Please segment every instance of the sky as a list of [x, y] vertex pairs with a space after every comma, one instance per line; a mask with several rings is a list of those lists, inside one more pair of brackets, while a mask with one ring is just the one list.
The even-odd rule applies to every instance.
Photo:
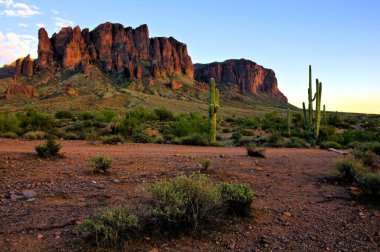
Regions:
[[134, 27], [144, 24], [148, 25], [151, 37], [160, 36], [172, 36], [178, 40], [187, 44], [189, 53], [194, 63], [205, 63], [243, 58], [251, 60], [275, 71], [280, 89], [288, 98], [290, 103], [302, 108], [302, 102], [307, 100], [308, 76], [308, 66], [313, 65], [313, 78], [317, 78], [323, 83], [322, 102], [328, 111], [360, 112], [380, 114], [380, 0], [374, 0], [241, 0], [151, 0], [120, 1], [112, 0], [75, 1], [71, 0], [60, 1], [50, 0], [0, 0], [0, 65], [11, 62], [30, 53], [32, 57], [37, 57], [37, 33], [39, 27], [45, 27], [50, 36], [65, 26], [77, 26], [93, 29], [98, 25], [108, 21]]

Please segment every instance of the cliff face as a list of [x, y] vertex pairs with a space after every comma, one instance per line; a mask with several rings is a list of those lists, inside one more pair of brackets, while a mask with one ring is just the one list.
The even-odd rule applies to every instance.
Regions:
[[86, 74], [88, 74], [88, 68], [90, 64], [96, 65], [106, 72], [124, 74], [126, 78], [131, 78], [140, 79], [153, 77], [154, 78], [170, 76], [174, 73], [183, 74], [193, 78], [194, 71], [191, 59], [188, 54], [186, 45], [172, 38], [159, 37], [150, 39], [147, 25], [142, 25], [135, 29], [129, 27], [125, 28], [122, 24], [105, 23], [100, 25], [93, 30], [85, 29], [81, 30], [78, 26], [74, 28], [68, 27], [62, 29], [59, 33], [55, 33], [50, 39], [43, 27], [39, 31], [38, 59], [36, 62], [38, 68], [42, 68], [52, 61], [56, 61], [60, 63], [63, 68], [71, 70], [80, 69]]
[[252, 94], [258, 94], [263, 93], [273, 95], [280, 101], [287, 102], [287, 98], [279, 91], [276, 77], [274, 71], [270, 69], [267, 69], [251, 61], [243, 59], [238, 60], [229, 60], [222, 62], [216, 62], [208, 64], [195, 64], [194, 66], [195, 70], [194, 75], [195, 80], [203, 82], [208, 82], [210, 78], [214, 78], [216, 82], [220, 84], [222, 87], [226, 85], [232, 86], [233, 89], [243, 95], [251, 93]]

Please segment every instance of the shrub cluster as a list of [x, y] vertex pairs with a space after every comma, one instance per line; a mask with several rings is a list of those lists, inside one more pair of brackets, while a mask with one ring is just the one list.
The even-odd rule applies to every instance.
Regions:
[[89, 162], [89, 166], [93, 169], [94, 172], [102, 172], [104, 173], [108, 171], [111, 166], [113, 161], [111, 157], [105, 156], [104, 155], [100, 156], [91, 158]]
[[250, 212], [250, 206], [254, 199], [254, 195], [251, 187], [247, 184], [238, 184], [222, 183], [218, 185], [214, 184], [206, 175], [198, 174], [192, 174], [188, 176], [183, 174], [175, 178], [158, 182], [150, 187], [147, 191], [149, 196], [149, 210], [150, 214], [138, 217], [125, 207], [113, 209], [106, 209], [85, 219], [80, 228], [80, 234], [86, 241], [99, 247], [111, 247], [115, 248], [119, 247], [131, 239], [136, 232], [140, 230], [147, 230], [151, 231], [155, 229], [168, 231], [170, 232], [186, 229], [198, 229], [208, 222], [215, 221], [215, 218], [226, 212], [240, 216], [247, 216]]
[[39, 157], [40, 157], [44, 158], [57, 156], [62, 146], [56, 141], [52, 139], [49, 139], [44, 142], [46, 143], [41, 144], [36, 146], [35, 149]]

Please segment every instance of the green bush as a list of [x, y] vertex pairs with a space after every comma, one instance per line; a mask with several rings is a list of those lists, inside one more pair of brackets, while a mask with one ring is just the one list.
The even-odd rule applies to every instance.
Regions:
[[74, 114], [72, 112], [68, 111], [60, 110], [62, 111], [59, 111], [55, 112], [55, 118], [58, 119], [72, 119], [74, 118]]
[[204, 158], [202, 159], [200, 164], [201, 164], [203, 170], [208, 170], [208, 169], [212, 164], [212, 160], [208, 158]]
[[157, 120], [158, 117], [152, 112], [144, 108], [140, 107], [129, 111], [128, 112], [123, 120], [117, 125], [116, 129], [117, 133], [121, 134], [123, 137], [127, 138], [131, 136], [137, 131], [141, 131], [141, 128], [143, 128], [143, 124], [147, 122]]
[[101, 140], [103, 144], [107, 144], [114, 145], [118, 143], [124, 142], [125, 141], [123, 137], [120, 135], [113, 135], [109, 136], [105, 136], [101, 137]]
[[356, 142], [354, 148], [357, 149], [365, 151], [371, 151], [378, 155], [380, 155], [380, 142], [368, 142], [362, 143]]
[[91, 217], [86, 218], [80, 226], [80, 236], [85, 240], [90, 243], [99, 247], [106, 247], [119, 248], [135, 234], [139, 227], [138, 222], [138, 217], [130, 212], [127, 207], [120, 207], [115, 209], [111, 209], [107, 208], [100, 212], [90, 216]]
[[3, 132], [3, 133], [8, 132], [12, 132], [17, 134], [17, 133], [21, 132], [20, 123], [19, 119], [17, 118], [15, 114], [11, 113], [7, 113], [1, 112], [0, 115], [0, 133]]
[[219, 189], [211, 182], [209, 178], [204, 175], [198, 174], [193, 174], [189, 176], [183, 175], [176, 178], [159, 182], [152, 186], [151, 190], [151, 201], [153, 205], [153, 212], [152, 212], [155, 222], [162, 227], [171, 229], [182, 228], [196, 228], [201, 225], [204, 221], [212, 219], [220, 210], [221, 204], [221, 198]]
[[350, 181], [354, 181], [360, 179], [364, 174], [368, 173], [368, 169], [364, 166], [362, 162], [358, 160], [351, 157], [344, 157], [346, 158], [341, 158], [334, 161], [333, 166], [333, 173], [339, 177], [340, 177], [345, 180]]
[[203, 146], [207, 146], [210, 145], [209, 138], [208, 134], [205, 134], [193, 133], [185, 137], [183, 137], [179, 139], [179, 143], [185, 145]]
[[96, 117], [98, 121], [105, 123], [111, 123], [116, 116], [116, 112], [112, 110], [108, 109], [104, 109], [104, 111], [103, 109], [97, 117]]
[[257, 145], [251, 144], [246, 146], [245, 147], [247, 151], [247, 155], [253, 157], [258, 157], [262, 158], [265, 157], [265, 149], [263, 148], [259, 148], [255, 146]]
[[239, 216], [248, 216], [250, 213], [250, 206], [254, 199], [254, 193], [252, 189], [249, 184], [244, 183], [238, 184], [231, 184], [225, 182], [220, 185], [221, 196], [223, 200], [227, 205], [229, 212]]
[[63, 134], [62, 137], [63, 139], [68, 140], [80, 140], [81, 138], [81, 136], [76, 134], [76, 133], [71, 132], [67, 132]]
[[370, 150], [366, 150], [358, 149], [354, 148], [352, 151], [352, 155], [357, 159], [361, 161], [362, 161], [363, 164], [367, 166], [373, 166], [374, 163], [376, 158], [376, 154], [375, 154]]
[[23, 132], [32, 131], [42, 131], [47, 132], [53, 128], [54, 128], [53, 120], [51, 116], [47, 114], [41, 112], [35, 109], [31, 108], [27, 108], [24, 112], [18, 114], [18, 117], [20, 121], [20, 127], [25, 131]]
[[373, 196], [377, 196], [377, 199], [379, 202], [380, 198], [380, 173], [369, 173], [364, 175], [363, 176], [359, 181], [360, 185], [360, 186], [363, 191], [364, 194]]
[[170, 121], [174, 120], [174, 116], [172, 112], [167, 109], [163, 107], [162, 108], [158, 108], [153, 111], [156, 115], [160, 121]]
[[30, 140], [40, 140], [45, 138], [46, 137], [46, 133], [42, 131], [32, 131], [25, 133], [23, 136], [23, 138]]
[[111, 166], [113, 161], [111, 157], [105, 156], [104, 155], [100, 156], [91, 158], [89, 162], [89, 166], [93, 169], [94, 172], [101, 172], [105, 173], [106, 172], [110, 169]]
[[307, 148], [309, 147], [308, 144], [304, 139], [296, 137], [292, 137], [291, 136], [290, 141], [286, 142], [286, 145], [284, 145], [288, 148]]
[[38, 156], [44, 158], [57, 156], [62, 146], [56, 141], [52, 139], [47, 139], [44, 144], [37, 145], [35, 148], [36, 152], [37, 152]]
[[188, 136], [193, 135], [198, 135], [200, 136], [209, 134], [209, 128], [208, 121], [207, 119], [202, 117], [201, 113], [192, 112], [188, 114], [179, 115], [181, 116], [177, 117], [175, 121], [170, 125], [171, 133], [179, 138]]
[[95, 118], [95, 115], [87, 112], [82, 112], [84, 113], [80, 113], [78, 116], [78, 119], [84, 121], [91, 120]]
[[15, 139], [19, 136], [15, 133], [13, 132], [3, 132], [5, 133], [0, 133], [0, 137], [5, 138]]
[[335, 149], [341, 149], [342, 147], [342, 145], [336, 142], [332, 141], [325, 141], [327, 142], [322, 142], [320, 145], [321, 148], [324, 149], [334, 148]]
[[236, 143], [240, 142], [241, 138], [242, 138], [242, 134], [239, 132], [235, 132], [232, 134], [232, 138], [235, 142]]
[[280, 133], [276, 132], [272, 134], [271, 134], [267, 140], [267, 142], [268, 146], [275, 147], [282, 147], [286, 144], [285, 143]]

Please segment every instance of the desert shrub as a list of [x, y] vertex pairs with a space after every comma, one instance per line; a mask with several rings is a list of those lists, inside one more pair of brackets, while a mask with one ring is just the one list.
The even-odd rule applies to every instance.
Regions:
[[150, 190], [151, 194], [151, 201], [153, 205], [153, 209], [152, 213], [156, 224], [164, 228], [174, 229], [181, 228], [196, 228], [202, 224], [205, 221], [212, 219], [220, 210], [221, 202], [220, 192], [217, 186], [212, 183], [209, 178], [201, 174], [193, 174], [189, 176], [182, 175], [173, 179], [159, 182], [152, 186]]
[[143, 124], [149, 121], [152, 121], [157, 119], [157, 115], [152, 112], [144, 108], [140, 107], [135, 109], [128, 111], [123, 120], [117, 125], [116, 129], [117, 133], [118, 133], [127, 138], [128, 137], [132, 136], [135, 131], [141, 130]]
[[63, 139], [68, 140], [80, 140], [81, 138], [81, 136], [76, 134], [76, 133], [71, 132], [67, 132], [63, 134], [62, 137]]
[[88, 130], [84, 132], [84, 139], [90, 144], [94, 144], [94, 143], [99, 137], [98, 132], [97, 132], [93, 129], [88, 129]]
[[279, 115], [278, 112], [274, 111], [273, 112], [269, 112], [265, 114], [264, 113], [264, 117], [262, 121], [262, 129], [266, 131], [277, 131], [286, 130], [287, 126], [287, 120], [286, 120]]
[[232, 138], [236, 143], [240, 142], [241, 138], [242, 138], [242, 134], [239, 132], [235, 132], [232, 134]]
[[133, 142], [138, 143], [145, 143], [154, 142], [154, 137], [150, 137], [147, 133], [140, 129], [135, 131], [134, 131], [131, 137], [133, 141]]
[[265, 150], [264, 148], [260, 148], [253, 144], [249, 144], [251, 145], [246, 145], [245, 147], [247, 151], [247, 155], [253, 157], [258, 157], [262, 158], [265, 157]]
[[112, 158], [104, 155], [100, 156], [91, 158], [89, 162], [89, 166], [93, 169], [94, 172], [107, 172], [110, 168], [112, 164], [113, 161]]
[[138, 221], [138, 217], [130, 212], [127, 207], [120, 207], [113, 209], [107, 208], [98, 213], [92, 215], [86, 218], [80, 226], [80, 236], [86, 241], [95, 245], [99, 247], [108, 247], [117, 248], [121, 246], [132, 237], [139, 228]]
[[378, 155], [380, 155], [380, 142], [364, 142], [366, 143], [355, 142], [354, 146], [352, 146], [356, 149], [366, 151], [371, 151]]
[[46, 137], [46, 133], [42, 131], [30, 131], [26, 133], [23, 136], [23, 138], [30, 140], [40, 140], [45, 138]]
[[254, 199], [254, 193], [252, 189], [249, 184], [244, 183], [238, 184], [231, 184], [226, 182], [220, 184], [221, 197], [226, 204], [229, 212], [239, 216], [246, 216], [250, 214], [250, 206]]
[[332, 141], [324, 141], [326, 142], [322, 142], [320, 145], [321, 148], [324, 149], [334, 148], [335, 149], [341, 149], [342, 147], [342, 145], [336, 142]]
[[72, 119], [74, 118], [74, 114], [73, 113], [69, 111], [62, 110], [60, 111], [55, 112], [55, 114], [54, 114], [56, 119]]
[[352, 155], [357, 159], [361, 161], [364, 165], [369, 166], [373, 166], [374, 163], [376, 158], [376, 154], [375, 154], [370, 150], [366, 150], [358, 149], [354, 148], [352, 151]]
[[308, 143], [304, 139], [296, 137], [292, 137], [291, 136], [290, 141], [286, 142], [286, 145], [285, 146], [289, 148], [308, 148]]
[[268, 146], [275, 147], [281, 147], [285, 145], [285, 143], [280, 133], [276, 132], [272, 134], [268, 137], [267, 142]]
[[163, 108], [158, 108], [153, 111], [156, 115], [160, 121], [170, 121], [174, 120], [174, 116], [173, 113], [166, 108], [162, 107]]
[[83, 121], [90, 120], [94, 119], [95, 117], [95, 115], [87, 112], [82, 112], [84, 113], [80, 113], [78, 116], [78, 119]]
[[208, 158], [203, 158], [200, 163], [201, 165], [203, 170], [208, 170], [208, 169], [212, 164], [212, 160]]
[[105, 110], [102, 110], [96, 118], [99, 121], [105, 123], [111, 123], [116, 116], [116, 112], [112, 110], [108, 109], [103, 109]]
[[328, 125], [324, 125], [320, 127], [319, 136], [319, 140], [322, 142], [326, 141], [336, 134], [336, 128], [333, 126]]
[[17, 133], [21, 132], [20, 123], [19, 119], [17, 118], [15, 114], [11, 113], [2, 113], [4, 112], [0, 113], [0, 132], [4, 132], [2, 133], [8, 132], [12, 132], [17, 134]]
[[369, 173], [364, 175], [363, 175], [359, 181], [360, 186], [364, 193], [364, 194], [373, 196], [377, 196], [377, 200], [380, 200], [380, 173]]
[[357, 180], [361, 177], [368, 172], [368, 169], [364, 166], [362, 162], [358, 160], [351, 157], [344, 157], [346, 158], [341, 158], [334, 161], [333, 166], [333, 174], [345, 180], [349, 181], [353, 181]]
[[5, 138], [15, 139], [19, 136], [15, 133], [13, 132], [3, 132], [5, 133], [0, 133], [0, 137]]
[[101, 137], [101, 140], [103, 144], [107, 144], [114, 145], [118, 143], [124, 142], [124, 138], [120, 135], [111, 135], [109, 136], [105, 136]]
[[210, 145], [209, 138], [208, 134], [205, 134], [193, 133], [189, 135], [181, 138], [179, 139], [179, 143], [185, 145], [203, 146], [207, 146]]
[[41, 144], [36, 146], [35, 149], [39, 157], [40, 157], [44, 158], [57, 156], [62, 146], [56, 141], [50, 138], [49, 139], [44, 142], [46, 143]]
[[23, 132], [32, 131], [43, 131], [47, 132], [53, 128], [54, 126], [52, 117], [49, 115], [32, 108], [28, 108], [23, 112], [18, 114], [18, 117], [20, 121], [20, 127], [25, 131]]
[[192, 112], [188, 114], [183, 114], [176, 118], [176, 120], [170, 125], [171, 133], [176, 136], [179, 137], [184, 137], [192, 135], [205, 135], [209, 133], [209, 128], [208, 121], [205, 117], [204, 119], [201, 114], [196, 112]]

